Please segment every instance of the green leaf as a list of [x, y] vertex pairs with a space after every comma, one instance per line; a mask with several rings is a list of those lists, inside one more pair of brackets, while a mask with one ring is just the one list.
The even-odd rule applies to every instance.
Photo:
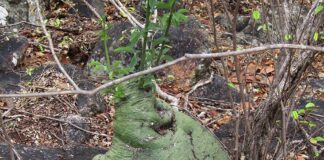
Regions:
[[116, 68], [120, 66], [122, 62], [118, 60], [117, 60], [113, 62], [112, 67]]
[[232, 89], [236, 89], [235, 85], [231, 82], [228, 82], [228, 87]]
[[320, 142], [324, 142], [324, 137], [318, 136], [314, 138], [316, 139], [316, 141]]
[[130, 72], [131, 71], [135, 70], [135, 67], [138, 62], [138, 57], [135, 55], [134, 55], [131, 60], [128, 66], [130, 68]]
[[243, 11], [244, 13], [248, 13], [252, 10], [251, 9], [244, 7], [243, 6]]
[[318, 41], [319, 37], [319, 36], [318, 32], [315, 32], [313, 38], [315, 42]]
[[98, 71], [103, 68], [104, 68], [104, 65], [98, 61], [94, 60], [92, 60], [89, 65], [89, 67], [95, 69], [93, 70]]
[[42, 45], [38, 45], [38, 47], [40, 50], [40, 52], [44, 52], [45, 50], [43, 46]]
[[121, 85], [117, 85], [114, 89], [113, 94], [113, 98], [116, 102], [117, 101], [124, 97], [125, 96], [125, 92], [123, 87]]
[[261, 15], [261, 14], [258, 10], [254, 10], [252, 13], [252, 18], [256, 21], [258, 21], [260, 19]]
[[284, 39], [287, 43], [288, 42], [292, 40], [292, 35], [288, 34], [285, 34]]
[[163, 2], [158, 2], [156, 5], [157, 9], [170, 9], [171, 8], [171, 4]]
[[309, 124], [309, 122], [305, 120], [302, 120], [298, 122], [301, 124]]
[[308, 126], [311, 128], [312, 127], [316, 127], [316, 124], [311, 122], [307, 124], [309, 125]]
[[126, 13], [124, 11], [120, 11], [120, 15], [125, 18], [127, 18], [128, 17]]
[[310, 109], [315, 107], [315, 104], [311, 102], [310, 102], [306, 104], [305, 107], [305, 108]]
[[118, 53], [130, 53], [134, 52], [134, 51], [133, 47], [129, 46], [125, 46], [127, 47], [120, 47], [115, 49], [114, 51]]
[[319, 91], [320, 93], [324, 93], [324, 89], [320, 89]]
[[27, 68], [26, 70], [26, 74], [29, 76], [31, 76], [34, 70], [34, 68]]
[[148, 75], [146, 76], [145, 76], [143, 80], [144, 80], [143, 85], [142, 87], [145, 88], [152, 86], [153, 83], [152, 83], [154, 79], [154, 76], [152, 75]]
[[267, 24], [264, 24], [260, 25], [257, 29], [257, 31], [262, 30], [264, 32], [266, 32], [268, 27], [267, 28]]
[[297, 120], [299, 116], [298, 112], [296, 111], [292, 111], [291, 113], [291, 117], [292, 116], [294, 120]]
[[142, 34], [143, 33], [138, 30], [132, 30], [130, 40], [130, 44], [135, 45], [137, 43], [140, 38]]
[[157, 39], [153, 40], [152, 44], [154, 47], [158, 45], [164, 43], [162, 42], [167, 42], [168, 40], [168, 38], [163, 36], [161, 37], [160, 37]]
[[54, 22], [54, 26], [57, 28], [59, 28], [61, 24], [61, 23], [60, 19], [56, 18]]
[[317, 140], [315, 138], [311, 138], [309, 141], [313, 144], [317, 144]]
[[315, 10], [314, 14], [316, 15], [321, 12], [324, 8], [322, 5], [320, 5], [316, 7]]
[[174, 81], [175, 79], [175, 77], [173, 75], [169, 74], [168, 76], [167, 74], [167, 80], [170, 81]]
[[299, 109], [298, 112], [298, 114], [305, 114], [305, 109]]

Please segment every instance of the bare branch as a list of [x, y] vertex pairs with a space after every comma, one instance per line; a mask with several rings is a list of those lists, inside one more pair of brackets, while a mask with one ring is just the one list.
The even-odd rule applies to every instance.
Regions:
[[189, 95], [193, 93], [196, 89], [200, 87], [208, 84], [212, 82], [214, 76], [214, 72], [212, 72], [209, 78], [206, 80], [198, 82], [197, 84], [192, 87], [192, 88], [185, 96], [184, 109], [188, 109], [187, 107], [189, 103]]
[[149, 74], [161, 70], [165, 68], [173, 65], [180, 62], [191, 59], [196, 59], [211, 58], [231, 56], [237, 55], [252, 54], [257, 54], [254, 52], [258, 52], [273, 49], [277, 49], [286, 48], [295, 49], [310, 50], [317, 51], [321, 53], [324, 53], [324, 47], [319, 47], [303, 45], [291, 44], [276, 44], [272, 45], [267, 45], [259, 47], [251, 48], [238, 51], [234, 51], [215, 53], [190, 54], [186, 54], [186, 55], [182, 57], [166, 63], [152, 68], [135, 73], [128, 75], [118, 79], [113, 80], [102, 85], [92, 90], [81, 90], [83, 89], [75, 90], [62, 91], [52, 92], [34, 93], [18, 94], [0, 94], [0, 98], [19, 97], [36, 97], [51, 96], [58, 95], [75, 94], [79, 94], [92, 95], [108, 87], [124, 82], [133, 78]]
[[101, 19], [101, 16], [100, 15], [96, 10], [91, 4], [89, 4], [87, 0], [82, 0], [86, 5], [95, 15], [98, 19]]
[[153, 81], [153, 85], [154, 84], [156, 88], [156, 92], [157, 92], [159, 96], [161, 96], [162, 99], [166, 100], [171, 102], [171, 107], [172, 105], [173, 109], [178, 110], [178, 108], [179, 100], [175, 97], [168, 94], [161, 90], [161, 89], [155, 81]]
[[127, 18], [134, 27], [139, 26], [140, 28], [144, 28], [144, 25], [139, 22], [132, 14], [131, 16], [131, 12], [130, 14], [125, 6], [124, 8], [124, 5], [118, 0], [109, 0], [119, 11], [127, 15], [126, 18], [127, 16]]
[[44, 119], [48, 119], [50, 120], [59, 122], [68, 124], [72, 126], [77, 129], [90, 134], [92, 135], [96, 135], [104, 137], [108, 137], [106, 138], [110, 137], [106, 134], [102, 134], [94, 132], [92, 132], [81, 127], [71, 122], [66, 121], [59, 119], [51, 117], [40, 115], [34, 114], [29, 112], [23, 111], [18, 111], [18, 112], [30, 115], [36, 117]]
[[50, 35], [47, 30], [41, 13], [39, 2], [38, 0], [35, 0], [36, 4], [37, 10], [38, 15], [41, 22], [41, 26], [47, 39], [48, 40], [50, 49], [55, 61], [57, 64], [59, 68], [66, 77], [71, 84], [73, 85], [76, 90], [80, 90], [80, 89], [70, 76], [69, 76], [61, 64], [55, 52], [53, 42]]

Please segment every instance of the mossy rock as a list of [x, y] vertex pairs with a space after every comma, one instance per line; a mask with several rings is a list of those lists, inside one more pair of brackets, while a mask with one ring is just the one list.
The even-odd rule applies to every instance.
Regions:
[[214, 135], [192, 118], [183, 113], [173, 110], [170, 105], [155, 97], [152, 93], [138, 88], [138, 83], [134, 82], [125, 83], [124, 87], [126, 95], [121, 101], [117, 103], [116, 116], [114, 123], [114, 135], [111, 149], [105, 155], [98, 155], [92, 159], [94, 160], [195, 160], [224, 160], [229, 159], [227, 153]]

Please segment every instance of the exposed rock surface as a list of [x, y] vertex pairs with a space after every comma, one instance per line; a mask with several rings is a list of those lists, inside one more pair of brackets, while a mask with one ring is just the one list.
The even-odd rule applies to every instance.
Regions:
[[[69, 125], [67, 128], [66, 132], [65, 130], [65, 135], [68, 144], [80, 144], [86, 141], [88, 136], [85, 132], [78, 129], [74, 127]], [[88, 130], [89, 130], [89, 124], [84, 117], [78, 116], [80, 115], [70, 115], [64, 120], [66, 121], [76, 125], [83, 129]]]
[[239, 93], [235, 90], [228, 87], [228, 85], [223, 77], [216, 75], [214, 75], [213, 81], [210, 83], [206, 85], [199, 88], [192, 93], [192, 96], [203, 98], [206, 98], [216, 100], [221, 100], [226, 102], [230, 102], [230, 99], [227, 94], [228, 90], [231, 90], [234, 102], [240, 102], [240, 98]]
[[[24, 160], [86, 160], [90, 159], [96, 155], [105, 152], [105, 150], [96, 148], [87, 147], [81, 146], [77, 146], [69, 148], [51, 148], [35, 146], [17, 145], [15, 145], [15, 148], [22, 158]], [[4, 158], [5, 159], [10, 159], [8, 146], [5, 144], [0, 144], [0, 159]]]
[[[93, 18], [97, 18], [94, 14], [84, 2], [79, 0], [73, 0], [74, 5], [75, 4], [70, 10], [71, 13], [77, 13], [81, 16], [84, 17]], [[88, 3], [97, 11], [100, 16], [104, 16], [105, 12], [104, 11], [105, 4], [104, 1], [100, 0], [87, 0]]]
[[0, 72], [3, 71], [9, 71], [14, 69], [19, 63], [19, 62], [28, 46], [28, 39], [22, 36], [14, 35], [0, 35]]
[[7, 22], [10, 23], [16, 23], [20, 21], [27, 21], [28, 19], [28, 4], [27, 0], [4, 0], [0, 1], [0, 6], [1, 6], [6, 9], [8, 13]]
[[[0, 72], [0, 84], [1, 88], [0, 92], [5, 93], [15, 92], [20, 90], [19, 82], [20, 83], [24, 83], [29, 81], [35, 78], [43, 73], [47, 70], [52, 69], [57, 70], [55, 71], [60, 72], [57, 66], [55, 65], [45, 65], [47, 66], [42, 66], [36, 69], [35, 70], [31, 76], [26, 75], [25, 71], [20, 73], [18, 72]], [[89, 116], [95, 113], [97, 113], [103, 111], [103, 106], [104, 108], [102, 97], [98, 95], [88, 96], [82, 95], [78, 95], [76, 100], [77, 106], [81, 115], [85, 116]], [[78, 84], [80, 88], [89, 90], [95, 88], [95, 85], [85, 76], [81, 70], [76, 67], [72, 65], [64, 65], [64, 67], [69, 75], [71, 76], [74, 81]]]

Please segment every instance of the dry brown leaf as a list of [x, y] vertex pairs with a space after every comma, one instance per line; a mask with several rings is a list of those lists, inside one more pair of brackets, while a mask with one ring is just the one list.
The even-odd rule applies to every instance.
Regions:
[[254, 75], [256, 71], [258, 66], [253, 62], [253, 63], [248, 64], [247, 69], [247, 74], [252, 75]]
[[231, 121], [232, 117], [233, 116], [226, 115], [225, 116], [218, 120], [217, 123], [218, 125], [222, 125], [227, 123]]

